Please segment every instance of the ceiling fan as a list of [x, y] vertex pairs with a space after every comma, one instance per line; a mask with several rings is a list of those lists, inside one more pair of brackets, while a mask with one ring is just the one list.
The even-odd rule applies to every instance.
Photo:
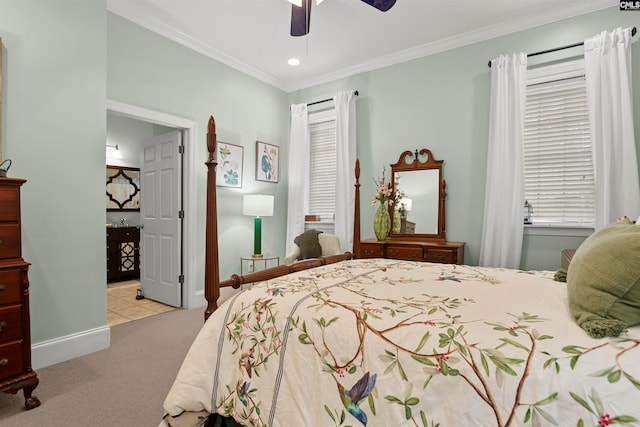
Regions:
[[[310, 26], [311, 5], [313, 0], [287, 0], [292, 3], [291, 22], [291, 36], [302, 36], [308, 34]], [[387, 11], [396, 4], [396, 0], [360, 0], [363, 2], [383, 12]], [[323, 0], [316, 0], [316, 4], [320, 4]]]

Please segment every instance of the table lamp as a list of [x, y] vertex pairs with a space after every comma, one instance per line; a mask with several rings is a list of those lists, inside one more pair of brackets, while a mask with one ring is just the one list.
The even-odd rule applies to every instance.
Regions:
[[252, 256], [254, 258], [262, 258], [263, 256], [261, 252], [261, 229], [262, 217], [267, 216], [273, 216], [274, 196], [270, 195], [243, 195], [243, 215], [254, 216], [254, 252]]

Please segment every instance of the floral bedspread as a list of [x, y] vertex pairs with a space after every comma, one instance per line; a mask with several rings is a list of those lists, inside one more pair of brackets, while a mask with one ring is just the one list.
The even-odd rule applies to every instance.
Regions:
[[212, 411], [231, 417], [245, 426], [575, 426], [605, 426], [611, 424], [640, 426], [640, 327], [631, 328], [618, 338], [597, 340], [589, 337], [569, 316], [565, 283], [553, 281], [553, 272], [536, 272], [380, 259], [346, 261], [256, 284], [225, 302], [208, 320], [190, 350], [163, 407], [178, 425], [181, 418], [198, 418]]

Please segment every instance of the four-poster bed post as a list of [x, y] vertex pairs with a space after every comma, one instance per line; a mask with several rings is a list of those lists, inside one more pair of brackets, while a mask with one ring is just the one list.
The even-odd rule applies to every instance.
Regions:
[[361, 248], [360, 241], [361, 237], [360, 232], [360, 184], [359, 180], [360, 174], [360, 166], [359, 159], [356, 159], [355, 168], [355, 181], [354, 185], [355, 189], [354, 204], [354, 225], [353, 244], [353, 248], [354, 258], [360, 258], [361, 254]]
[[217, 219], [216, 174], [217, 159], [216, 154], [217, 146], [215, 120], [212, 115], [208, 122], [207, 142], [208, 158], [206, 163], [207, 169], [206, 229], [205, 254], [205, 278], [204, 276], [205, 297], [208, 302], [205, 314], [205, 321], [217, 307], [217, 301], [220, 295], [218, 283], [219, 281], [219, 271]]

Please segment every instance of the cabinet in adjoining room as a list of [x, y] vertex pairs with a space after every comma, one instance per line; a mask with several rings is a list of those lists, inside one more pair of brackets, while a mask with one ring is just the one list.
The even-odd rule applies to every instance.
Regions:
[[107, 239], [107, 282], [114, 282], [126, 280], [140, 279], [140, 261], [139, 257], [140, 245], [140, 228], [132, 226], [130, 227], [106, 227]]

